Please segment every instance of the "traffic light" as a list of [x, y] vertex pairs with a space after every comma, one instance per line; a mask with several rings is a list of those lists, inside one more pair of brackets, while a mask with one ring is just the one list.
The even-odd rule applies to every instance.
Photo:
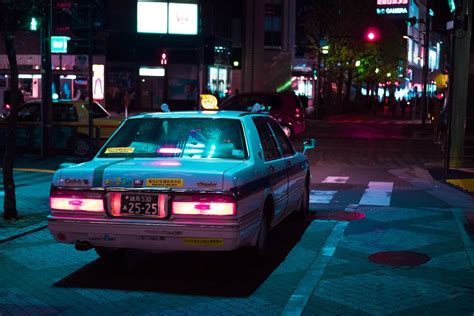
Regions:
[[365, 41], [373, 43], [379, 40], [379, 33], [377, 29], [373, 28], [370, 28], [366, 30], [365, 35], [364, 37]]
[[411, 18], [407, 18], [406, 21], [409, 27], [414, 26], [418, 21], [419, 20], [415, 17], [409, 17]]
[[241, 69], [242, 63], [242, 48], [232, 48], [231, 58], [232, 66], [233, 69]]
[[40, 26], [40, 23], [38, 18], [36, 17], [30, 17], [28, 20], [28, 29], [31, 31], [38, 31]]
[[313, 66], [312, 70], [313, 74], [313, 78], [316, 79], [318, 74], [318, 72], [316, 66]]
[[167, 65], [168, 61], [168, 57], [166, 52], [162, 52], [161, 57], [161, 62], [160, 60], [161, 65]]

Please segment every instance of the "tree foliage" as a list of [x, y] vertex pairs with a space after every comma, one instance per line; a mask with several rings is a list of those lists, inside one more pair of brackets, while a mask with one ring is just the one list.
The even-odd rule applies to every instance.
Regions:
[[[375, 1], [369, 0], [352, 1], [340, 0], [300, 0], [299, 20], [301, 19], [304, 27], [306, 40], [306, 51], [309, 58], [318, 56], [323, 59], [323, 67], [321, 74], [325, 80], [336, 83], [339, 102], [348, 97], [351, 85], [372, 84], [396, 80], [398, 76], [404, 69], [406, 54], [406, 45], [401, 33], [389, 20], [381, 20], [376, 14]], [[372, 43], [367, 43], [364, 37], [368, 28], [374, 26], [378, 28], [380, 35], [379, 39]], [[325, 40], [329, 45], [329, 54], [321, 55], [320, 40]]]

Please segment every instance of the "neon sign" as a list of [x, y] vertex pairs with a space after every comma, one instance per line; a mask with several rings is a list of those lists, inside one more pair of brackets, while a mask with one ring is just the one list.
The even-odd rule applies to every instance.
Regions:
[[406, 5], [408, 4], [408, 0], [377, 0], [377, 5], [382, 6], [402, 5]]
[[377, 14], [407, 14], [408, 12], [407, 8], [401, 7], [403, 8], [397, 7], [393, 8], [377, 8], [376, 11]]

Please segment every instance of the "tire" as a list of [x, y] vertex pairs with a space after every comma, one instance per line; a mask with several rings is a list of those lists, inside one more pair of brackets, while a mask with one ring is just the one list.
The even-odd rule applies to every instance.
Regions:
[[74, 153], [75, 155], [80, 157], [84, 157], [88, 155], [90, 150], [90, 146], [88, 138], [83, 136], [79, 136], [75, 141], [73, 147]]
[[265, 212], [262, 215], [262, 217], [259, 229], [258, 237], [256, 245], [254, 246], [252, 250], [252, 254], [257, 258], [262, 258], [266, 256], [267, 252], [267, 245], [268, 233], [269, 227], [268, 218]]
[[303, 193], [302, 197], [298, 214], [300, 217], [305, 218], [309, 212], [309, 185], [308, 181], [305, 181], [305, 184]]
[[123, 249], [117, 248], [97, 247], [94, 248], [97, 254], [101, 259], [106, 260], [119, 259], [123, 256], [124, 252]]
[[293, 132], [291, 127], [287, 125], [282, 125], [282, 128], [285, 133], [289, 139], [293, 134]]

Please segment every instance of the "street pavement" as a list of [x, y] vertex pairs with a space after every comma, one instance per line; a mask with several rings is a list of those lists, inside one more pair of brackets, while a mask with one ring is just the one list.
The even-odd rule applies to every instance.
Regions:
[[[406, 124], [380, 124], [363, 117], [361, 122], [352, 125], [335, 120], [308, 122], [308, 132], [293, 140], [298, 148], [305, 137], [317, 137], [319, 148], [310, 153], [312, 178], [311, 183], [311, 212], [303, 221], [293, 216], [280, 224], [271, 234], [269, 242], [270, 256], [261, 262], [252, 261], [245, 250], [222, 254], [203, 253], [151, 254], [132, 253], [122, 262], [101, 261], [94, 252], [77, 252], [73, 246], [56, 243], [47, 230], [39, 228], [19, 234], [8, 223], [0, 227], [0, 315], [76, 314], [205, 315], [334, 315], [436, 314], [469, 315], [474, 314], [474, 232], [470, 220], [473, 210], [472, 196], [446, 183], [445, 179], [433, 176], [429, 169], [442, 167], [442, 158], [431, 134], [426, 132], [408, 133]], [[15, 173], [18, 183], [19, 207], [21, 214], [42, 214], [43, 218], [35, 224], [45, 226], [44, 218], [47, 213], [50, 173], [19, 170]], [[44, 163], [45, 169], [53, 169], [57, 162]], [[36, 161], [34, 168], [42, 169], [41, 163]], [[395, 251], [409, 253], [397, 253], [394, 259], [389, 256]], [[26, 160], [22, 168], [29, 167]]]

